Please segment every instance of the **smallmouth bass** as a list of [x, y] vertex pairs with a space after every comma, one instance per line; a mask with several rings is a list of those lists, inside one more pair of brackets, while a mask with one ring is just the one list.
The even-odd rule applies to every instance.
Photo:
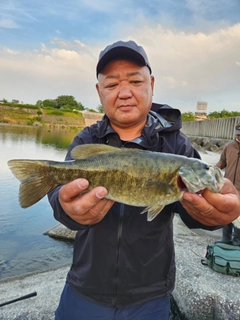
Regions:
[[178, 155], [147, 151], [138, 149], [118, 148], [100, 144], [86, 144], [77, 146], [73, 149], [71, 155], [74, 160], [61, 162], [42, 160], [28, 160], [18, 159], [8, 161], [8, 165], [15, 176], [21, 182], [19, 192], [19, 202], [22, 208], [26, 208], [34, 204], [40, 200], [48, 193], [59, 185], [65, 184], [78, 178], [86, 178], [89, 182], [89, 191], [97, 186], [104, 186], [108, 191], [106, 198], [133, 206], [146, 207], [143, 211], [148, 213], [147, 219], [150, 221], [154, 219], [165, 206], [181, 199], [185, 190], [194, 193], [207, 188], [214, 192], [220, 192], [223, 185], [223, 178], [221, 170], [217, 167], [211, 166], [198, 159]]

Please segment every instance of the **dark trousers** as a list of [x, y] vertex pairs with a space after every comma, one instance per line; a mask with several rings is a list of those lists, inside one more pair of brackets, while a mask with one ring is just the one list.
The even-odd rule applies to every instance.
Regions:
[[55, 313], [55, 320], [131, 320], [169, 320], [170, 308], [170, 296], [163, 298], [151, 301], [147, 303], [141, 304], [136, 306], [121, 308], [113, 309], [115, 308], [106, 307], [87, 300], [81, 297], [66, 284], [62, 293], [59, 305]]

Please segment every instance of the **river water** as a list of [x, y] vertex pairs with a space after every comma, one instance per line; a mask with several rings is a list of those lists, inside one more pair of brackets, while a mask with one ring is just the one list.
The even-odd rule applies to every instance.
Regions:
[[[7, 161], [11, 159], [42, 159], [63, 161], [68, 147], [77, 132], [59, 128], [51, 129], [25, 126], [27, 127], [4, 125], [0, 125], [0, 228], [0, 280], [4, 279], [59, 267], [71, 263], [73, 247], [72, 243], [53, 239], [42, 234], [59, 223], [53, 217], [52, 210], [46, 197], [36, 204], [26, 209], [22, 209], [18, 202], [18, 196], [19, 182], [12, 174], [7, 165]], [[219, 154], [212, 153], [201, 154], [206, 163], [215, 164], [218, 160]]]
[[65, 265], [71, 262], [73, 247], [71, 243], [55, 240], [42, 234], [59, 223], [53, 217], [51, 208], [46, 197], [36, 204], [26, 209], [22, 209], [18, 202], [18, 196], [19, 182], [12, 174], [7, 165], [7, 161], [11, 159], [44, 159], [61, 161], [64, 160], [67, 148], [75, 135], [75, 131], [60, 129], [52, 129], [32, 127], [25, 127], [4, 125], [0, 125], [0, 228], [0, 280], [33, 272], [43, 271]]

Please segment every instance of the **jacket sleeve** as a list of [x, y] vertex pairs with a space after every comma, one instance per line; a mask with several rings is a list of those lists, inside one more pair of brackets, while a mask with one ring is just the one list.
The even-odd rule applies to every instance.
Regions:
[[176, 202], [174, 210], [177, 214], [178, 213], [185, 225], [190, 229], [203, 229], [211, 231], [221, 228], [223, 226], [207, 226], [202, 224], [196, 220], [191, 216], [188, 213], [183, 207], [180, 202]]
[[218, 168], [223, 169], [226, 167], [226, 147], [225, 147], [221, 155], [219, 160], [216, 165]]

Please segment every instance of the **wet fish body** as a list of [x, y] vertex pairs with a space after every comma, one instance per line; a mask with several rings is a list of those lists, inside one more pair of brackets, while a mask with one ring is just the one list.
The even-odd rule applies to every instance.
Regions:
[[217, 168], [209, 165], [198, 159], [177, 155], [145, 151], [137, 149], [117, 148], [99, 144], [91, 144], [77, 146], [72, 151], [73, 161], [67, 161], [61, 162], [42, 160], [10, 160], [8, 164], [12, 172], [21, 183], [19, 191], [19, 202], [22, 207], [26, 208], [36, 203], [52, 190], [60, 185], [65, 184], [78, 178], [86, 178], [89, 182], [89, 190], [100, 185], [106, 187], [108, 191], [107, 199], [135, 206], [146, 207], [143, 212], [148, 212], [148, 220], [150, 221], [162, 210], [165, 205], [172, 203], [181, 199], [184, 191], [197, 192], [206, 188], [214, 192], [220, 192], [223, 182], [222, 172]]

